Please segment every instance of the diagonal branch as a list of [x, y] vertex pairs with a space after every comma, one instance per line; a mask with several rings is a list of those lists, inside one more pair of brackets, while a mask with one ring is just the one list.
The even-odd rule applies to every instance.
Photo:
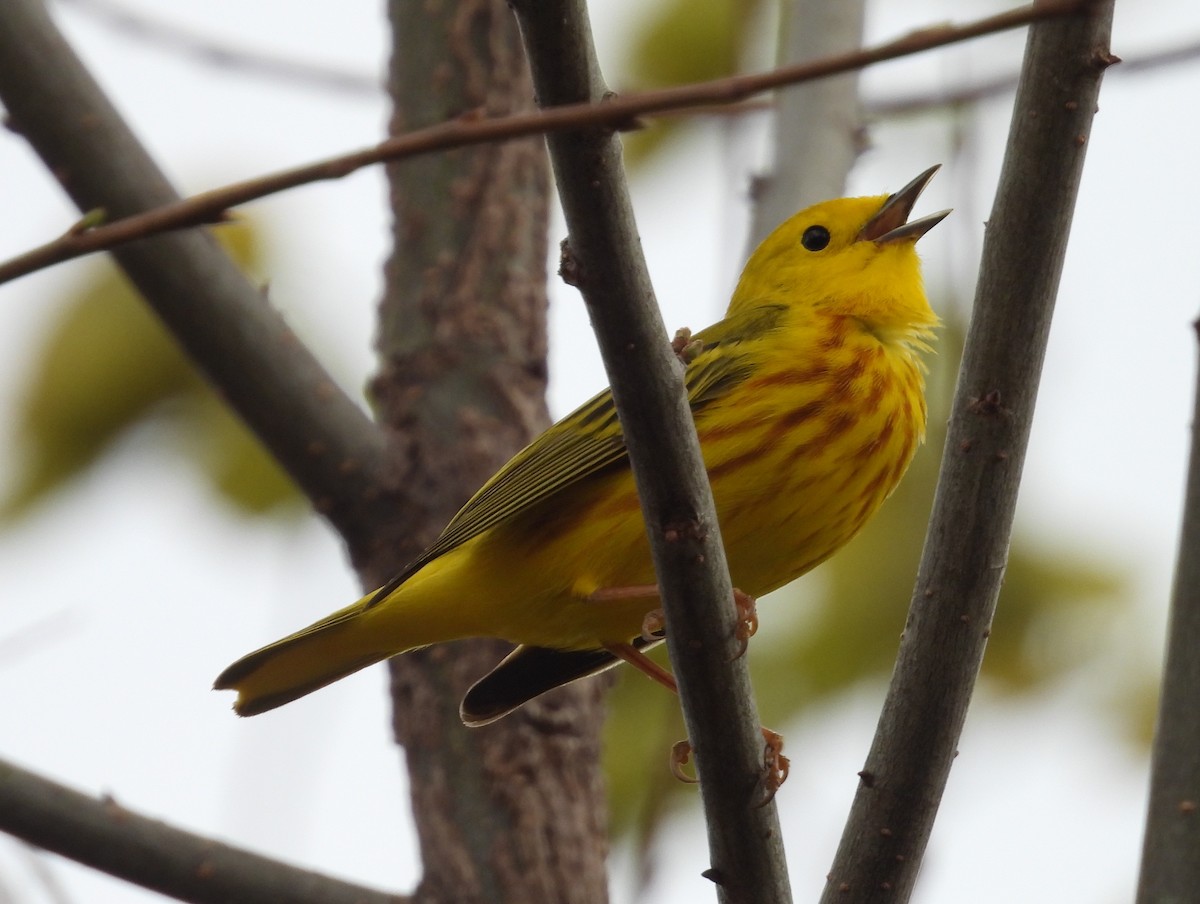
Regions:
[[[1008, 94], [1017, 87], [1019, 75], [1015, 73], [1005, 73], [970, 84], [951, 87], [941, 91], [916, 93], [875, 99], [868, 103], [868, 113], [875, 117], [893, 117], [913, 115], [976, 103]], [[1200, 57], [1200, 42], [1193, 40], [1176, 46], [1138, 53], [1121, 59], [1121, 65], [1112, 75], [1121, 78], [1154, 72], [1161, 68], [1194, 61]]]
[[911, 893], [956, 749], [989, 632], [1006, 562], [1009, 538], [1050, 323], [1102, 73], [1114, 59], [1107, 50], [1113, 3], [1109, 0], [1087, 14], [1035, 26], [1030, 32], [996, 202], [989, 220], [975, 305], [953, 406], [933, 514], [891, 686], [823, 897], [825, 904], [904, 903]]
[[302, 90], [317, 89], [349, 96], [380, 97], [380, 86], [377, 78], [364, 72], [351, 71], [305, 59], [291, 57], [206, 36], [188, 27], [176, 24], [143, 10], [125, 7], [110, 0], [59, 0], [64, 4], [79, 10], [129, 39], [143, 42], [163, 52], [238, 74], [268, 79]]
[[[722, 901], [791, 902], [777, 811], [772, 801], [763, 806], [763, 742], [745, 660], [738, 655], [731, 587], [713, 501], [683, 386], [682, 369], [667, 339], [650, 282], [625, 181], [619, 138], [607, 130], [553, 133], [549, 139], [551, 159], [569, 231], [563, 262], [587, 303], [615, 398], [643, 510], [668, 629], [667, 639], [697, 765], [708, 825], [713, 880]], [[600, 98], [604, 92], [583, 0], [522, 0], [514, 2], [540, 105], [548, 107]]]
[[[191, 357], [355, 550], [369, 542], [369, 529], [386, 483], [383, 435], [352, 400], [345, 395], [264, 298], [259, 288], [250, 284], [210, 236], [199, 230], [154, 237], [120, 247], [114, 253], [122, 268]], [[0, 5], [0, 96], [16, 129], [24, 135], [81, 210], [104, 209], [114, 218], [179, 203], [175, 192], [57, 30], [40, 0], [11, 0]]]
[[194, 904], [223, 904], [230, 901], [287, 901], [296, 904], [403, 904], [410, 899], [355, 885], [250, 853], [134, 813], [107, 797], [96, 799], [45, 779], [14, 765], [0, 760], [0, 829], [32, 844], [136, 884]]
[[1137, 896], [1138, 904], [1189, 900], [1200, 887], [1200, 802], [1200, 711], [1195, 704], [1200, 697], [1200, 658], [1195, 654], [1200, 644], [1200, 438], [1200, 384], [1197, 380], [1193, 432], [1181, 536], [1168, 625], [1162, 687], [1153, 748], [1147, 816]]
[[641, 116], [672, 114], [691, 109], [731, 104], [770, 90], [848, 72], [882, 62], [1079, 11], [1095, 0], [1053, 0], [1008, 11], [961, 26], [942, 25], [930, 27], [871, 48], [829, 56], [763, 73], [737, 76], [654, 91], [605, 97], [603, 104], [583, 101], [533, 113], [488, 118], [477, 111], [437, 125], [392, 138], [371, 147], [201, 193], [185, 200], [163, 201], [136, 215], [102, 204], [83, 205], [82, 210], [101, 208], [108, 225], [68, 230], [64, 235], [0, 265], [0, 284], [54, 264], [165, 231], [222, 221], [231, 207], [306, 184], [344, 177], [364, 167], [457, 147], [576, 129], [590, 124], [630, 129]]

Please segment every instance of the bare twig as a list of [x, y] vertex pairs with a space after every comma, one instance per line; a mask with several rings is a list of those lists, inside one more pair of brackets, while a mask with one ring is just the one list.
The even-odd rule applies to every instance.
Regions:
[[[941, 25], [924, 29], [872, 48], [786, 67], [765, 73], [744, 75], [649, 92], [606, 97], [602, 103], [582, 102], [533, 113], [489, 118], [476, 111], [447, 122], [395, 137], [369, 148], [222, 187], [130, 216], [128, 211], [107, 210], [110, 223], [90, 229], [71, 229], [59, 238], [0, 264], [0, 284], [51, 265], [165, 231], [220, 221], [231, 207], [306, 184], [344, 177], [364, 167], [451, 148], [600, 125], [616, 128], [632, 128], [639, 117], [736, 102], [769, 90], [855, 70], [862, 67], [1078, 11], [1095, 0], [1050, 0], [959, 26]], [[22, 129], [21, 117], [16, 117], [15, 128]]]
[[[871, 119], [911, 116], [939, 112], [948, 108], [965, 106], [1012, 93], [1017, 87], [1019, 73], [1014, 71], [943, 89], [890, 96], [867, 97], [862, 99], [865, 113]], [[1175, 47], [1163, 48], [1121, 58], [1121, 65], [1110, 73], [1109, 78], [1123, 78], [1155, 72], [1163, 68], [1200, 59], [1200, 42], [1192, 41]], [[730, 104], [708, 104], [688, 108], [688, 113], [695, 116], [734, 117], [770, 112], [776, 108], [768, 99], [753, 99]]]
[[900, 651], [885, 705], [824, 895], [825, 904], [904, 903], [911, 893], [953, 759], [988, 635], [1005, 566], [1012, 521], [1056, 292], [1102, 72], [1114, 59], [1107, 50], [1113, 3], [1109, 0], [1087, 14], [1037, 25], [1030, 32], [996, 203], [988, 224], [979, 284], [951, 416], [936, 499]]
[[[377, 534], [386, 512], [384, 438], [359, 407], [345, 395], [264, 298], [259, 288], [250, 284], [209, 234], [196, 231], [154, 237], [116, 249], [117, 261], [176, 338], [313, 501], [357, 551], [388, 539]], [[178, 196], [48, 18], [43, 0], [14, 0], [0, 4], [0, 97], [14, 122], [81, 210], [106, 209], [114, 219], [178, 203]]]
[[230, 901], [285, 901], [303, 904], [402, 904], [410, 899], [358, 886], [262, 857], [170, 826], [128, 810], [110, 798], [92, 798], [0, 760], [0, 829], [35, 845], [136, 884], [194, 904], [223, 904]]
[[[261, 50], [240, 47], [201, 35], [138, 11], [134, 11], [107, 0], [58, 0], [97, 18], [132, 39], [145, 41], [168, 51], [191, 56], [199, 63], [217, 68], [236, 69], [251, 75], [279, 81], [306, 90], [313, 88], [368, 99], [379, 98], [382, 92], [379, 79], [366, 73], [316, 65], [310, 61], [271, 55]], [[971, 103], [1009, 93], [1016, 88], [1018, 73], [1012, 72], [982, 80], [974, 84], [943, 91], [914, 93], [903, 96], [868, 99], [863, 103], [871, 116], [905, 116]], [[1121, 78], [1196, 59], [1200, 54], [1200, 43], [1191, 42], [1181, 46], [1128, 55], [1118, 71]], [[731, 110], [729, 105], [712, 105], [714, 115], [763, 111], [770, 105], [748, 101]], [[790, 56], [797, 61], [804, 57]]]
[[[914, 115], [974, 103], [1010, 93], [1018, 86], [1018, 73], [1007, 73], [949, 90], [885, 98], [876, 98], [867, 102], [867, 112], [873, 117], [892, 117]], [[1112, 74], [1121, 78], [1155, 71], [1160, 68], [1194, 60], [1200, 57], [1200, 42], [1194, 42], [1123, 58], [1119, 67]]]
[[[668, 630], [668, 642], [696, 760], [708, 826], [713, 878], [721, 901], [783, 903], [791, 900], [777, 812], [763, 789], [763, 742], [745, 660], [738, 656], [732, 590], [711, 495], [683, 385], [682, 369], [664, 330], [642, 253], [622, 167], [620, 141], [605, 130], [552, 133], [548, 146], [570, 234], [564, 252], [589, 309], [612, 388], [645, 517]], [[583, 0], [521, 0], [515, 2], [540, 104], [548, 107], [596, 99], [604, 94]]]
[[1200, 697], [1200, 658], [1195, 654], [1200, 645], [1200, 443], [1196, 432], [1200, 427], [1200, 380], [1196, 382], [1193, 433], [1177, 567], [1171, 602], [1161, 696], [1153, 747], [1148, 809], [1137, 895], [1137, 904], [1162, 904], [1194, 900], [1200, 885], [1200, 797], [1200, 710], [1195, 703]]
[[365, 74], [317, 64], [309, 59], [290, 58], [206, 37], [190, 29], [173, 24], [163, 19], [104, 0], [58, 0], [96, 18], [127, 37], [145, 42], [163, 51], [193, 58], [199, 62], [214, 67], [266, 78], [303, 90], [318, 89], [377, 100], [381, 98], [379, 79]]

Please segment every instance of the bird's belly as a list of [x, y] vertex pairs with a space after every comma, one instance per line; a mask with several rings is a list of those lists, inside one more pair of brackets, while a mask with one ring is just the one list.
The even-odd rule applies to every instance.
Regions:
[[[745, 404], [747, 421], [731, 431], [726, 417], [719, 432], [697, 423], [733, 584], [755, 597], [782, 586], [824, 561], [858, 532], [896, 486], [907, 467], [924, 429], [924, 409], [919, 392], [892, 392], [871, 405], [852, 392], [841, 404], [827, 402], [831, 393], [824, 391], [825, 404], [757, 411]], [[528, 512], [518, 523], [493, 530], [473, 543], [476, 573], [488, 575], [482, 632], [520, 643], [564, 649], [592, 648], [607, 643], [626, 642], [640, 633], [645, 614], [661, 605], [656, 594], [620, 596], [612, 591], [656, 586], [645, 528], [629, 470], [621, 469], [595, 477], [557, 498], [544, 512]]]
[[767, 414], [746, 427], [736, 444], [708, 442], [705, 449], [732, 580], [741, 589], [756, 596], [775, 590], [818, 565], [851, 539], [866, 523], [900, 481], [924, 432], [924, 405], [909, 392], [894, 392], [866, 405], [861, 393], [848, 395], [843, 404], [807, 405]]

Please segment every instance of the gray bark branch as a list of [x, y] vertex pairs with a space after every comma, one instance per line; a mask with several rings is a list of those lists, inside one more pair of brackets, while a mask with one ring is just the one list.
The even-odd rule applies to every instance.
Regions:
[[824, 894], [823, 904], [904, 903], [910, 897], [949, 773], [988, 636], [1005, 567], [1011, 527], [1056, 294], [1102, 73], [1113, 60], [1108, 48], [1113, 3], [1097, 3], [1089, 13], [1031, 27], [996, 200], [987, 228], [980, 278], [954, 401], [936, 498], [906, 627], [886, 701]]
[[[682, 381], [682, 366], [673, 352], [654, 298], [625, 182], [619, 138], [608, 130], [592, 129], [548, 136], [551, 158], [569, 230], [568, 264], [588, 305], [620, 417], [645, 518], [667, 622], [668, 647], [679, 685], [687, 728], [695, 753], [708, 830], [713, 878], [721, 901], [764, 904], [791, 901], [777, 814], [773, 802], [762, 807], [763, 743], [744, 658], [738, 658], [732, 591], [714, 507]], [[600, 100], [605, 96], [583, 0], [523, 0], [515, 3], [541, 107]]]
[[0, 829], [33, 844], [117, 877], [193, 904], [228, 904], [232, 902], [289, 902], [293, 904], [405, 904], [411, 899], [362, 887], [253, 854], [173, 827], [130, 811], [110, 798], [94, 798], [35, 775], [15, 765], [0, 760]]
[[[396, 494], [397, 515], [407, 529], [371, 566], [367, 584], [377, 586], [426, 547], [473, 492], [546, 425], [546, 264], [549, 173], [544, 144], [535, 137], [520, 141], [463, 148], [388, 167], [394, 239], [379, 316], [380, 371], [371, 384], [381, 418], [393, 432], [403, 478]], [[417, 900], [463, 904], [596, 904], [607, 898], [607, 813], [600, 763], [603, 683], [583, 682], [543, 695], [494, 725], [465, 729], [457, 711], [465, 689], [501, 660], [508, 647], [496, 641], [478, 640], [438, 646], [391, 659], [394, 735], [404, 747], [423, 866]], [[514, 17], [502, 0], [461, 0], [447, 5], [395, 0], [387, 5], [395, 40], [387, 83], [393, 102], [391, 133], [410, 131], [476, 111], [503, 117], [530, 106], [533, 93]], [[481, 575], [480, 595], [490, 592]]]
[[1200, 766], [1200, 659], [1196, 652], [1200, 647], [1200, 446], [1196, 432], [1200, 427], [1200, 383], [1198, 379], [1192, 425], [1193, 432], [1177, 566], [1169, 615], [1162, 687], [1152, 752], [1148, 808], [1136, 902], [1140, 904], [1177, 904], [1196, 900], [1200, 892]]

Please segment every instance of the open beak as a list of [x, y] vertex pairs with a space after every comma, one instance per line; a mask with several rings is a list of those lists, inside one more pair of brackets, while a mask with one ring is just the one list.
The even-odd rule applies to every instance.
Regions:
[[940, 167], [939, 163], [929, 168], [887, 199], [881, 208], [860, 230], [857, 240], [869, 240], [881, 245], [904, 240], [916, 241], [949, 214], [950, 210], [941, 211], [911, 222], [907, 221], [916, 201], [926, 186]]

